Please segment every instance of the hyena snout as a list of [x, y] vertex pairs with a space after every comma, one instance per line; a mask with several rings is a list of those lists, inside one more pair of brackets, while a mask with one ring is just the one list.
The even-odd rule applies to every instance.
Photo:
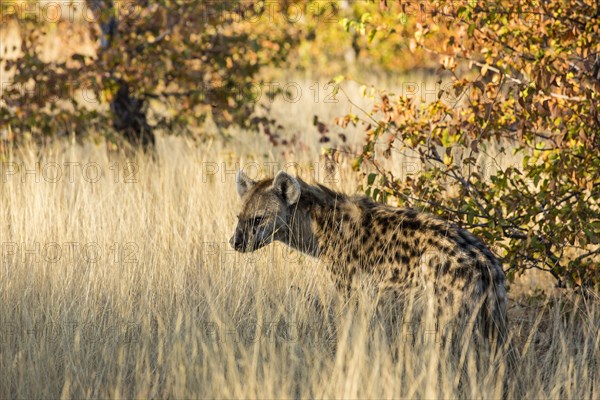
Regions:
[[237, 251], [241, 252], [245, 251], [245, 250], [247, 246], [247, 242], [244, 234], [240, 230], [236, 230], [236, 231], [229, 241], [230, 245]]

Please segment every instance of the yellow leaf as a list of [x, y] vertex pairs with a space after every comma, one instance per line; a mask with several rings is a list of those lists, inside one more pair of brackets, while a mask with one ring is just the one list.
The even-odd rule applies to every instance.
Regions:
[[488, 70], [488, 66], [489, 65], [485, 64], [481, 67], [481, 75], [484, 76], [485, 76]]
[[451, 153], [450, 155], [446, 154], [445, 153], [443, 161], [446, 166], [449, 166], [453, 164], [453, 156]]
[[360, 90], [360, 94], [362, 98], [366, 97], [366, 92], [367, 88], [366, 85], [361, 85]]
[[337, 75], [337, 76], [333, 78], [333, 82], [337, 84], [338, 84], [344, 81], [345, 79], [346, 78], [342, 75]]

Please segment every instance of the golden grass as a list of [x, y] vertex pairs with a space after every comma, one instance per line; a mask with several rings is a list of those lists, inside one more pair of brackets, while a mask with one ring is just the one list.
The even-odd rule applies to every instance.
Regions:
[[[509, 316], [520, 358], [513, 371], [502, 358], [488, 367], [469, 359], [459, 368], [427, 326], [403, 332], [405, 339], [390, 344], [373, 315], [371, 298], [359, 291], [356, 306], [342, 305], [325, 270], [316, 261], [274, 244], [250, 256], [233, 253], [226, 242], [233, 231], [238, 201], [234, 186], [233, 164], [241, 155], [248, 164], [251, 154], [261, 154], [262, 141], [246, 134], [242, 143], [193, 145], [180, 138], [160, 138], [157, 161], [141, 154], [131, 161], [107, 153], [103, 146], [57, 144], [45, 149], [25, 149], [4, 159], [0, 189], [2, 256], [0, 279], [0, 398], [299, 398], [455, 398], [599, 398], [600, 310], [598, 298], [560, 297], [543, 305], [512, 304]], [[271, 152], [253, 160], [263, 167], [269, 162], [297, 161], [302, 169], [314, 164], [319, 156], [308, 150], [286, 159]], [[340, 165], [333, 187], [352, 191], [356, 185], [346, 165]], [[37, 166], [37, 175], [24, 172]], [[104, 176], [94, 183], [97, 170]]]
[[[468, 357], [462, 367], [444, 349], [431, 325], [413, 326], [407, 317], [399, 327], [401, 336], [391, 345], [373, 311], [373, 300], [365, 290], [355, 293], [357, 304], [343, 306], [325, 270], [316, 261], [276, 244], [244, 257], [231, 251], [226, 241], [233, 232], [238, 199], [234, 189], [234, 163], [243, 160], [251, 174], [254, 164], [267, 169], [282, 167], [351, 193], [357, 184], [346, 163], [339, 166], [332, 177], [320, 161], [313, 114], [326, 123], [347, 112], [362, 113], [341, 94], [333, 100], [326, 80], [279, 73], [269, 81], [291, 90], [301, 88], [299, 101], [276, 99], [272, 116], [285, 124], [285, 132], [300, 137], [294, 148], [279, 149], [266, 146], [263, 138], [237, 132], [232, 143], [206, 142], [195, 146], [180, 138], [160, 138], [157, 159], [141, 155], [129, 161], [106, 152], [104, 146], [57, 144], [44, 149], [27, 148], [0, 160], [0, 231], [2, 259], [0, 266], [0, 398], [308, 398], [600, 398], [600, 299], [558, 293], [549, 301], [533, 301], [529, 292], [549, 284], [542, 276], [522, 278], [511, 287], [510, 326], [518, 356], [517, 365], [510, 368], [502, 357], [490, 364]], [[43, 58], [65, 60], [74, 52], [93, 55], [95, 46], [81, 25], [63, 22], [50, 29], [43, 45]], [[386, 81], [376, 77], [364, 83], [406, 94], [415, 84], [426, 101], [438, 92], [432, 78], [415, 76]], [[19, 33], [15, 22], [0, 29], [0, 68], [18, 54]], [[359, 106], [368, 109], [368, 101], [361, 99], [357, 83], [343, 88]], [[388, 166], [401, 177], [406, 172], [401, 154], [394, 154]], [[359, 129], [345, 130], [350, 142], [359, 144], [364, 133]], [[489, 152], [502, 166], [517, 164], [519, 160]], [[151, 104], [158, 113], [167, 111], [164, 105]], [[490, 159], [481, 159], [481, 165], [491, 167]], [[96, 182], [98, 170], [104, 175]], [[10, 70], [3, 79], [10, 81]]]

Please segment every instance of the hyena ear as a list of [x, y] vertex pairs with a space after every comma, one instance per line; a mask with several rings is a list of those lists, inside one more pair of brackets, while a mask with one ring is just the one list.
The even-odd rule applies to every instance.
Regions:
[[291, 176], [283, 171], [279, 171], [276, 175], [273, 182], [273, 187], [276, 193], [277, 193], [286, 201], [289, 206], [295, 203], [299, 200], [301, 192], [301, 188], [299, 183], [297, 179]]
[[256, 182], [248, 177], [247, 177], [245, 173], [241, 169], [237, 172], [236, 177], [236, 188], [239, 196], [241, 197], [251, 188], [256, 184]]

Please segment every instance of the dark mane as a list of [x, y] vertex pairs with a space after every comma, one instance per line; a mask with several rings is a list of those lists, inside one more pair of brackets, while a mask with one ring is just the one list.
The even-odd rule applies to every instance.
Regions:
[[300, 178], [297, 178], [302, 188], [301, 197], [301, 203], [308, 205], [327, 205], [332, 206], [338, 203], [348, 201], [349, 196], [343, 193], [335, 191], [323, 185], [318, 183], [315, 185], [310, 185]]

